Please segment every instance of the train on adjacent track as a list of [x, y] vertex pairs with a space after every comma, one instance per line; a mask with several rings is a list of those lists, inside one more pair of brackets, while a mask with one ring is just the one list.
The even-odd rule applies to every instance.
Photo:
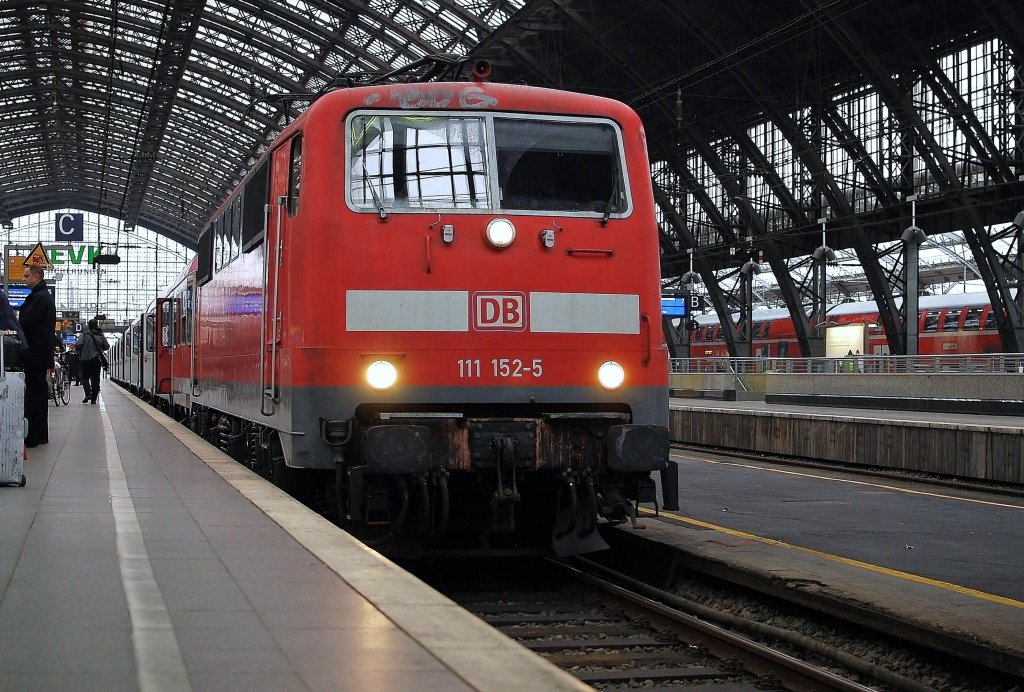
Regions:
[[[918, 353], [922, 355], [942, 355], [999, 353], [1003, 349], [987, 292], [923, 296], [919, 299], [918, 330]], [[877, 305], [872, 300], [829, 305], [826, 335], [843, 332], [842, 337], [835, 339], [835, 351], [826, 355], [842, 356], [853, 349], [867, 355], [888, 355], [889, 347], [879, 319]], [[787, 358], [801, 356], [794, 326], [788, 309], [756, 309], [752, 315], [753, 353], [755, 357]], [[728, 357], [728, 351], [718, 318], [712, 315], [698, 315], [695, 319], [699, 328], [690, 331], [690, 357]]]
[[250, 468], [313, 504], [364, 540], [395, 556], [454, 551], [579, 553], [605, 547], [595, 529], [599, 521], [627, 522], [640, 504], [658, 501], [653, 472], [662, 472], [663, 506], [677, 507], [677, 486], [668, 462], [668, 356], [661, 332], [657, 227], [643, 127], [630, 107], [602, 97], [484, 81], [490, 68], [476, 65], [472, 81], [373, 84], [328, 90], [283, 130], [202, 231], [195, 261], [132, 325], [111, 352], [111, 376], [124, 387], [159, 406]]

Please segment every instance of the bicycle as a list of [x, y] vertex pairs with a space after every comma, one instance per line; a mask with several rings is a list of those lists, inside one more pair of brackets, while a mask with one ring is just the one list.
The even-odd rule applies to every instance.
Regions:
[[70, 377], [66, 366], [60, 364], [54, 369], [52, 387], [52, 396], [54, 403], [58, 406], [62, 404], [69, 405], [71, 392], [70, 391]]

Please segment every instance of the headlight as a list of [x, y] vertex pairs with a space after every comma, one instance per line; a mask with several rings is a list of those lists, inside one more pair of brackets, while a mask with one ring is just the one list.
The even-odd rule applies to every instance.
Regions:
[[625, 375], [624, 370], [621, 365], [614, 361], [606, 361], [598, 368], [598, 380], [602, 387], [609, 390], [613, 390], [618, 388], [623, 384]]
[[504, 218], [496, 218], [489, 222], [486, 229], [486, 235], [489, 242], [494, 246], [498, 248], [503, 248], [507, 247], [514, 241], [516, 232], [512, 222]]
[[387, 389], [394, 385], [397, 379], [397, 371], [394, 365], [387, 361], [383, 360], [379, 360], [370, 364], [366, 372], [367, 381], [373, 389], [382, 390]]

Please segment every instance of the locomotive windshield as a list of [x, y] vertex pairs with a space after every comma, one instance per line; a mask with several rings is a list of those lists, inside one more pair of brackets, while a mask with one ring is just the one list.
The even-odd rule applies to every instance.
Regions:
[[617, 129], [610, 122], [492, 115], [471, 117], [462, 114], [416, 115], [373, 112], [354, 115], [349, 124], [349, 201], [355, 209], [370, 211], [401, 210], [502, 210], [606, 216], [626, 212], [628, 198], [623, 177], [621, 147]]

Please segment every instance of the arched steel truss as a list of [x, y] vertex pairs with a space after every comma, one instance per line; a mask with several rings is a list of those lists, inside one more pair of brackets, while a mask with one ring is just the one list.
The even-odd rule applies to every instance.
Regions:
[[280, 103], [260, 99], [278, 93], [314, 93], [338, 75], [385, 73], [432, 53], [464, 55], [523, 6], [525, 0], [99, 0], [4, 0], [0, 8], [0, 224], [33, 212], [72, 207], [122, 219], [127, 230], [140, 224], [193, 248], [202, 225], [256, 160], [289, 117]]
[[1024, 116], [1024, 12], [1014, 0], [830, 0], [705, 2], [701, 0], [322, 0], [167, 0], [163, 2], [6, 0], [0, 7], [3, 40], [0, 103], [0, 223], [36, 211], [72, 206], [120, 218], [129, 230], [138, 223], [193, 247], [202, 225], [291, 115], [275, 94], [315, 93], [333, 79], [354, 74], [383, 74], [434, 52], [490, 58], [496, 79], [562, 87], [620, 98], [640, 111], [647, 128], [659, 208], [664, 277], [669, 286], [689, 270], [691, 256], [735, 354], [750, 350], [749, 275], [740, 270], [762, 261], [775, 275], [777, 294], [795, 317], [803, 352], [818, 350], [828, 317], [820, 273], [832, 270], [812, 257], [822, 245], [857, 258], [895, 354], [906, 350], [903, 308], [905, 274], [898, 239], [911, 222], [908, 197], [915, 196], [918, 224], [929, 234], [961, 231], [970, 251], [964, 261], [985, 280], [1006, 350], [1024, 351], [1024, 268], [1020, 256], [1024, 202]]
[[509, 56], [509, 47], [534, 58], [530, 64], [518, 62], [517, 78], [530, 83], [562, 85], [615, 97], [633, 105], [645, 119], [662, 222], [663, 275], [669, 285], [688, 272], [690, 257], [723, 324], [731, 353], [749, 353], [752, 327], [744, 318], [750, 287], [741, 269], [753, 259], [766, 263], [775, 276], [778, 296], [791, 311], [804, 354], [819, 352], [827, 319], [819, 272], [831, 270], [813, 256], [820, 247], [857, 257], [894, 354], [908, 348], [903, 307], [906, 290], [900, 237], [912, 223], [910, 199], [916, 199], [917, 224], [930, 234], [961, 231], [970, 254], [964, 260], [986, 282], [1005, 350], [1024, 351], [1024, 267], [1020, 255], [1022, 229], [1012, 223], [1024, 207], [1024, 155], [1022, 151], [1024, 88], [1024, 10], [1013, 0], [992, 0], [885, 3], [880, 0], [802, 0], [797, 3], [768, 2], [706, 3], [695, 0], [654, 0], [648, 3], [550, 1], [528, 6], [534, 13], [500, 40], [488, 39], [476, 52]]

